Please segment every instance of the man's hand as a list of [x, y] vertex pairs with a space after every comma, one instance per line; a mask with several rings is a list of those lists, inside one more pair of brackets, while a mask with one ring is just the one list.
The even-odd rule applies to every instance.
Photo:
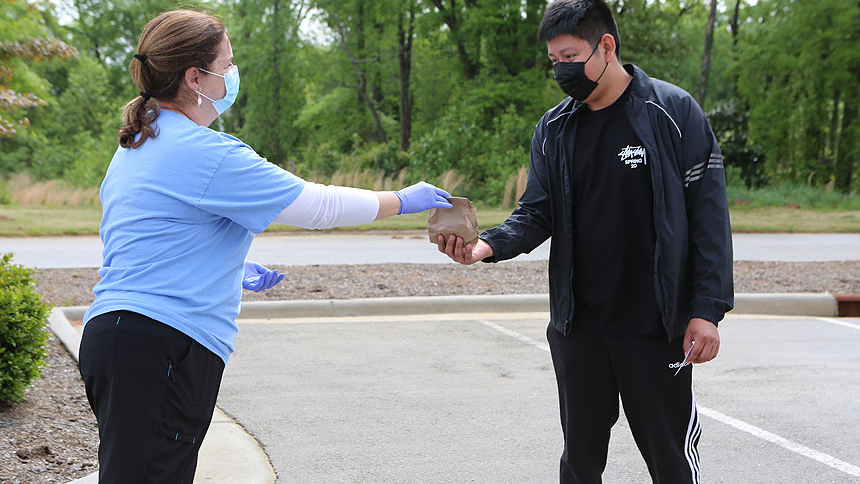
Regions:
[[244, 264], [244, 273], [242, 283], [242, 288], [256, 292], [268, 289], [276, 285], [284, 278], [284, 274], [279, 274], [278, 270], [271, 271], [264, 267], [254, 262], [246, 260]]
[[688, 361], [692, 363], [703, 363], [711, 360], [717, 356], [720, 344], [720, 340], [717, 326], [707, 320], [700, 318], [692, 318], [689, 323], [684, 338], [683, 347], [685, 355], [690, 348], [692, 340], [696, 342], [690, 355]]
[[484, 241], [479, 239], [477, 243], [473, 246], [470, 244], [464, 244], [463, 238], [450, 235], [447, 240], [440, 234], [437, 239], [437, 243], [439, 251], [446, 254], [454, 261], [465, 265], [469, 265], [494, 255], [492, 247]]

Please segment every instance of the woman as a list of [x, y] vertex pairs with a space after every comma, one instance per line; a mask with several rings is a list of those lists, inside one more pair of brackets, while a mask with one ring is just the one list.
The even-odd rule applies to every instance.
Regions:
[[101, 281], [93, 288], [96, 298], [86, 314], [80, 353], [80, 366], [89, 402], [97, 418], [100, 436], [100, 483], [193, 483], [198, 451], [211, 419], [225, 363], [233, 348], [242, 287], [258, 291], [275, 285], [283, 276], [244, 259], [254, 236], [274, 221], [309, 228], [362, 224], [397, 214], [419, 212], [435, 207], [449, 208], [446, 192], [423, 182], [396, 192], [379, 192], [319, 185], [305, 181], [269, 163], [235, 137], [206, 128], [237, 99], [239, 75], [224, 26], [213, 17], [194, 11], [172, 11], [160, 15], [146, 25], [130, 67], [131, 76], [142, 92], [124, 108], [124, 126], [119, 132], [119, 147], [112, 160], [101, 188], [103, 215], [100, 232], [104, 245]]

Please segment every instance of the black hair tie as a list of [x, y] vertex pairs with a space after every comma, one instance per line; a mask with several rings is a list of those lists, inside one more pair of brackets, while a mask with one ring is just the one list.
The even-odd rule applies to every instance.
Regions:
[[144, 62], [146, 59], [146, 54], [134, 54], [133, 56], [134, 58], [140, 60], [138, 61]]
[[146, 102], [152, 97], [150, 94], [149, 94], [142, 91], [140, 91], [140, 96], [143, 97], [145, 103]]

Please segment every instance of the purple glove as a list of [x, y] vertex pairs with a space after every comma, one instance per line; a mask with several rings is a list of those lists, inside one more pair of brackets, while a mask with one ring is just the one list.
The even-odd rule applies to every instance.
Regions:
[[401, 203], [398, 215], [404, 214], [421, 212], [433, 208], [440, 208], [449, 209], [454, 207], [444, 198], [452, 196], [449, 193], [432, 185], [422, 181], [421, 182], [394, 192], [399, 198]]
[[244, 273], [242, 283], [242, 288], [256, 292], [268, 289], [276, 285], [284, 278], [285, 274], [279, 274], [278, 270], [271, 271], [260, 265], [251, 261], [246, 260], [244, 264]]

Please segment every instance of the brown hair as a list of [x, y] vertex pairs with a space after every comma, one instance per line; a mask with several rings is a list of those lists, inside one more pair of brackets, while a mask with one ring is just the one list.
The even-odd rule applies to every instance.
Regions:
[[[177, 97], [187, 69], [191, 67], [207, 67], [217, 58], [217, 48], [226, 34], [225, 26], [216, 18], [200, 12], [188, 10], [177, 10], [163, 13], [147, 23], [139, 39], [137, 52], [129, 65], [130, 76], [142, 93], [127, 103], [123, 109], [123, 127], [118, 131], [119, 144], [124, 148], [138, 148], [147, 139], [158, 135], [153, 125], [159, 114], [159, 107], [154, 104], [147, 104], [149, 98], [172, 100]], [[134, 138], [139, 132], [141, 137], [135, 142]]]

